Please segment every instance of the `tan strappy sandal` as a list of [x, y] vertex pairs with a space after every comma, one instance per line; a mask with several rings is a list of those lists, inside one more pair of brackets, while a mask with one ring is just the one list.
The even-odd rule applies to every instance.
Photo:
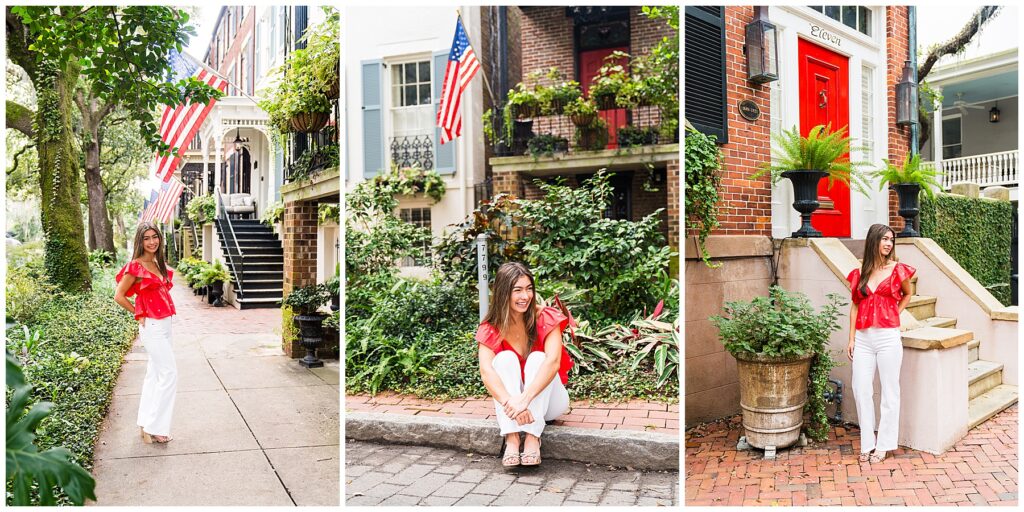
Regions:
[[875, 453], [871, 455], [870, 459], [870, 463], [881, 463], [888, 456], [888, 452], [884, 451], [880, 452], [876, 451]]
[[540, 451], [542, 440], [538, 437], [538, 447], [536, 452], [523, 452], [521, 455], [521, 466], [536, 466], [541, 464], [541, 458]]

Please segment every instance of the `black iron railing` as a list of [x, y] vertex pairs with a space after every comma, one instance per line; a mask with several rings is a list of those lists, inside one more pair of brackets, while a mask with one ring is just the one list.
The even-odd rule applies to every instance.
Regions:
[[400, 136], [391, 138], [389, 148], [392, 164], [400, 168], [410, 168], [417, 167], [424, 170], [433, 170], [435, 156], [433, 151], [434, 143], [431, 137], [427, 135], [418, 136]]
[[[216, 192], [218, 201], [221, 206], [218, 216], [222, 227], [226, 224], [231, 235], [231, 239], [234, 243], [234, 247], [240, 260], [244, 260], [230, 216], [226, 211], [223, 199], [219, 189]], [[225, 241], [225, 252], [228, 257], [228, 262], [232, 272], [236, 276], [235, 283], [235, 287], [236, 293], [241, 293], [243, 285], [244, 277], [243, 273], [244, 261], [239, 261], [237, 266], [235, 262], [235, 256], [231, 251], [231, 246]]]

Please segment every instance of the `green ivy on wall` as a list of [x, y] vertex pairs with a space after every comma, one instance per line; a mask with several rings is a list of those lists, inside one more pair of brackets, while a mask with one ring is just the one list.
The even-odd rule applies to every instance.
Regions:
[[980, 283], [984, 286], [1004, 305], [1009, 305], [1011, 299], [1010, 278], [1011, 274], [1012, 206], [1009, 201], [999, 201], [948, 194], [938, 194], [935, 199], [921, 198], [921, 236], [931, 238]]

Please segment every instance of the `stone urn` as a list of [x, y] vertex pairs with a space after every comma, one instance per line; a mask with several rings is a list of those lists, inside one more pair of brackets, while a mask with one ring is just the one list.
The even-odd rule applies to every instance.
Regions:
[[306, 351], [306, 355], [298, 362], [303, 366], [309, 368], [314, 368], [323, 367], [324, 363], [316, 356], [316, 349], [320, 347], [323, 341], [323, 328], [322, 324], [328, 315], [317, 313], [312, 314], [305, 314], [294, 316], [299, 329], [300, 343]]
[[792, 181], [794, 192], [793, 208], [801, 214], [801, 227], [791, 235], [796, 238], [815, 238], [822, 237], [822, 233], [811, 226], [811, 214], [821, 206], [817, 199], [818, 184], [821, 179], [828, 176], [828, 172], [817, 170], [792, 170], [783, 172], [782, 176]]
[[914, 183], [896, 183], [891, 186], [896, 191], [898, 198], [898, 213], [904, 220], [904, 229], [895, 236], [900, 237], [920, 237], [921, 233], [914, 229], [914, 220], [919, 214], [920, 199], [919, 201], [920, 184]]
[[740, 403], [742, 411], [742, 422], [748, 445], [766, 450], [766, 458], [774, 455], [775, 450], [792, 446], [800, 440], [804, 406], [807, 401], [809, 371], [813, 353], [805, 356], [789, 357], [767, 356], [747, 353], [737, 355], [740, 390]]

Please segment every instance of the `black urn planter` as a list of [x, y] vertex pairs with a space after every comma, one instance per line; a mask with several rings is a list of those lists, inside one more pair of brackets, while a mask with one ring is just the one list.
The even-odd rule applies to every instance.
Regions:
[[793, 208], [801, 214], [801, 228], [791, 234], [796, 238], [815, 238], [822, 237], [822, 233], [811, 226], [811, 215], [821, 205], [817, 200], [818, 183], [821, 179], [828, 176], [828, 172], [817, 170], [793, 170], [783, 172], [782, 176], [792, 181], [794, 192]]
[[338, 294], [334, 294], [331, 299], [331, 303], [330, 308], [332, 312], [334, 311], [338, 311], [340, 308], [340, 295]]
[[528, 146], [528, 141], [535, 136], [532, 129], [533, 124], [533, 120], [517, 120], [513, 122], [513, 137], [511, 150], [513, 155], [518, 156], [522, 156], [527, 152]]
[[898, 212], [900, 216], [904, 218], [904, 229], [895, 236], [900, 237], [920, 237], [921, 233], [914, 229], [914, 220], [920, 213], [919, 207], [920, 203], [919, 199], [920, 185], [915, 183], [899, 183], [891, 185], [898, 195]]
[[306, 349], [306, 355], [298, 362], [303, 366], [309, 368], [314, 368], [323, 367], [324, 363], [316, 356], [316, 349], [323, 343], [323, 328], [322, 324], [328, 315], [317, 313], [310, 315], [299, 315], [295, 316], [295, 320], [298, 325], [301, 345]]
[[219, 281], [210, 285], [209, 291], [210, 301], [211, 304], [216, 307], [220, 307], [225, 306], [222, 299], [224, 292], [224, 288], [223, 290], [224, 283]]

